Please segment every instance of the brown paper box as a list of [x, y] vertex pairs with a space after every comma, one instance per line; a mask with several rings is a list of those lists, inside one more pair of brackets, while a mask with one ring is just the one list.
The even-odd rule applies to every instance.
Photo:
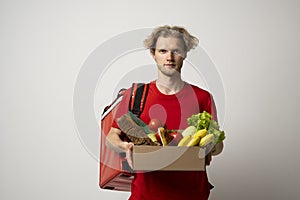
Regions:
[[190, 147], [166, 146], [153, 146], [141, 145], [139, 146], [137, 145], [133, 147], [133, 170], [150, 171], [158, 170], [175, 171], [205, 171], [205, 149], [196, 146]]

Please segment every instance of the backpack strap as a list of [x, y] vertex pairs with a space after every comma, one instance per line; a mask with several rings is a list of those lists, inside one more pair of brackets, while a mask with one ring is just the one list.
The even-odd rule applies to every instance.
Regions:
[[114, 108], [116, 104], [120, 102], [122, 98], [121, 98], [124, 94], [126, 90], [127, 89], [123, 88], [121, 89], [120, 89], [117, 95], [117, 97], [113, 100], [111, 104], [107, 105], [104, 109], [102, 114], [102, 118], [104, 118], [111, 110], [112, 109]]
[[132, 85], [132, 89], [129, 104], [129, 111], [138, 116], [142, 113], [145, 103], [148, 92], [149, 86], [149, 84], [141, 83], [133, 83]]

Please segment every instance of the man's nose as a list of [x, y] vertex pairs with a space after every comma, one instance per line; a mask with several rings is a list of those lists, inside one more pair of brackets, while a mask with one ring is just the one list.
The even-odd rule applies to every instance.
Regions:
[[173, 60], [174, 58], [174, 52], [170, 51], [168, 51], [167, 54], [167, 59], [169, 60]]

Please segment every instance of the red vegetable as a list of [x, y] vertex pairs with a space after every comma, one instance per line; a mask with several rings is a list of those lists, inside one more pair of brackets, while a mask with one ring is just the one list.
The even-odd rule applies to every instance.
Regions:
[[176, 147], [179, 142], [183, 137], [181, 133], [177, 131], [172, 131], [171, 133], [170, 131], [170, 135], [172, 139], [170, 146], [171, 145], [176, 145]]
[[148, 125], [151, 130], [156, 132], [157, 131], [159, 127], [163, 127], [163, 125], [160, 120], [156, 119], [151, 119]]
[[156, 132], [155, 135], [156, 138], [159, 143], [161, 143], [161, 139], [158, 132]]

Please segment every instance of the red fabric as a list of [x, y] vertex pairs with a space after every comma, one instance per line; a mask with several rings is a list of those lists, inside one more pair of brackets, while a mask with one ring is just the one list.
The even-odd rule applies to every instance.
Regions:
[[[209, 92], [192, 85], [186, 83], [183, 89], [176, 94], [172, 95], [165, 95], [159, 92], [154, 81], [150, 83], [149, 90], [145, 105], [144, 110], [140, 117], [147, 125], [151, 119], [156, 118], [165, 124], [168, 129], [183, 129], [187, 127], [187, 118], [193, 114], [206, 111], [212, 114], [214, 119], [217, 119], [214, 103], [212, 97]], [[130, 200], [163, 200], [167, 199], [178, 200], [187, 199], [191, 200], [195, 199], [200, 200], [208, 199], [210, 187], [205, 171], [155, 171], [157, 172], [137, 173], [132, 183], [131, 194]], [[130, 90], [128, 90], [124, 96], [117, 113], [116, 118], [128, 112], [128, 104], [130, 96]], [[113, 126], [118, 128], [117, 122], [114, 122]]]

